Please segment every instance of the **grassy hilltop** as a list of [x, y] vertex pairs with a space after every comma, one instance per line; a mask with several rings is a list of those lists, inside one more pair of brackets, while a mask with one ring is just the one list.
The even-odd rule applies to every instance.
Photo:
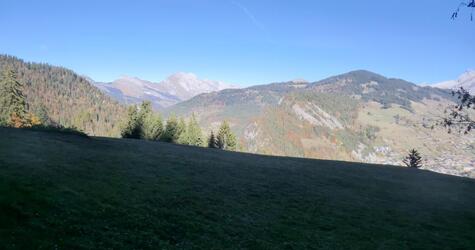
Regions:
[[153, 142], [99, 138], [89, 138], [58, 133], [0, 128], [0, 247], [7, 249], [307, 249], [311, 248], [330, 249], [475, 249], [475, 180], [404, 168], [329, 161], [252, 155]]

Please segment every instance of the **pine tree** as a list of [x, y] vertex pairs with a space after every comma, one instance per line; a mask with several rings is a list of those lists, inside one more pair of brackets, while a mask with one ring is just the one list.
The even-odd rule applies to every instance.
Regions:
[[28, 126], [28, 122], [26, 108], [26, 104], [25, 97], [23, 93], [23, 85], [17, 80], [16, 75], [14, 71], [10, 69], [7, 69], [2, 72], [2, 75], [0, 81], [0, 125], [8, 125], [16, 127], [23, 127]]
[[182, 118], [180, 118], [177, 125], [177, 133], [176, 137], [177, 137], [176, 143], [184, 145], [189, 145], [189, 139], [188, 128], [184, 119]]
[[127, 119], [125, 124], [123, 128], [122, 127], [121, 136], [124, 138], [128, 138], [139, 139], [141, 138], [142, 130], [142, 123], [140, 120], [139, 114], [137, 108], [137, 106], [133, 105], [135, 106], [130, 106], [128, 109]]
[[144, 119], [142, 133], [142, 138], [148, 140], [159, 140], [161, 135], [163, 132], [163, 124], [160, 115], [152, 113], [149, 113]]
[[188, 125], [186, 129], [186, 135], [187, 145], [198, 146], [202, 146], [204, 142], [203, 141], [203, 137], [201, 129], [196, 119], [194, 114], [193, 113], [188, 123]]
[[219, 148], [218, 145], [218, 143], [213, 131], [212, 130], [208, 139], [208, 148]]
[[403, 161], [406, 166], [412, 168], [418, 168], [422, 167], [422, 158], [417, 150], [413, 149], [411, 151], [410, 149], [408, 156], [405, 157]]
[[178, 122], [177, 118], [173, 115], [171, 115], [168, 119], [166, 123], [165, 129], [160, 139], [161, 140], [165, 142], [169, 142], [174, 143], [176, 142], [179, 136], [178, 133]]
[[140, 105], [140, 109], [138, 114], [138, 118], [142, 127], [141, 130], [141, 134], [140, 138], [148, 140], [158, 140], [163, 131], [163, 126], [161, 118], [158, 114], [154, 113], [152, 109], [152, 105], [150, 101], [145, 101]]
[[219, 129], [217, 137], [217, 144], [218, 148], [226, 150], [236, 150], [237, 148], [237, 141], [236, 137], [232, 132], [229, 125], [226, 121], [223, 121]]
[[226, 143], [225, 134], [223, 133], [218, 132], [218, 134], [216, 138], [216, 144], [218, 149], [225, 149], [226, 145]]
[[229, 132], [227, 136], [226, 144], [226, 148], [227, 150], [236, 151], [237, 149], [237, 139], [235, 135], [230, 131]]
[[188, 140], [188, 136], [186, 123], [183, 117], [178, 120], [178, 121], [175, 134], [175, 139], [173, 142], [175, 143], [187, 145], [189, 144]]

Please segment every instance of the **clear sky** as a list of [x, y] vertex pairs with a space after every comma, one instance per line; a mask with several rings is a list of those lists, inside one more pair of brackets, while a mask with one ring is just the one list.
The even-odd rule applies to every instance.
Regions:
[[436, 82], [455, 78], [466, 70], [475, 68], [475, 21], [470, 22], [469, 10], [463, 10], [458, 20], [452, 21], [449, 17], [461, 0], [349, 0], [343, 1], [325, 0], [204, 0], [106, 1], [68, 0], [52, 1], [0, 0], [0, 53], [13, 55], [29, 61], [45, 62], [66, 67], [99, 81], [111, 81], [122, 75], [130, 75], [153, 81], [159, 81], [171, 74], [179, 71], [192, 72], [203, 78], [224, 81], [244, 86], [302, 78], [311, 81], [357, 69], [366, 69], [388, 76], [401, 78], [418, 83], [427, 82]]

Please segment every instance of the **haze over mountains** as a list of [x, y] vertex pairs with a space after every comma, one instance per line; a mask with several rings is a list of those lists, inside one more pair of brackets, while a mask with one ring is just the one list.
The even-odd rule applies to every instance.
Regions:
[[204, 93], [208, 93], [229, 88], [236, 88], [236, 86], [219, 81], [200, 79], [193, 73], [188, 73], [180, 72], [172, 75], [166, 79], [158, 83], [144, 80], [134, 77], [124, 76], [110, 83], [101, 83], [90, 81], [98, 88], [118, 101], [127, 105], [140, 103], [145, 100], [151, 101], [153, 105], [156, 109], [162, 109], [170, 106], [182, 101], [185, 101], [197, 95]]
[[457, 89], [461, 87], [462, 87], [467, 90], [472, 94], [475, 94], [475, 70], [467, 70], [466, 72], [461, 75], [458, 79], [454, 80], [446, 81], [434, 84], [433, 87], [436, 87], [446, 89]]

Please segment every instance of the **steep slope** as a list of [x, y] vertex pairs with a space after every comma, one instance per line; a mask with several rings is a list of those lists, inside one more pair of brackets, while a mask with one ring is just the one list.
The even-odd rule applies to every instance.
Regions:
[[125, 111], [125, 108], [102, 93], [85, 79], [72, 71], [61, 67], [57, 67], [46, 64], [30, 63], [11, 56], [0, 55], [0, 71], [7, 67], [16, 71], [18, 80], [24, 84], [28, 107], [31, 112], [36, 113], [46, 113], [52, 123], [59, 124], [66, 127], [76, 127], [91, 135], [112, 136], [119, 136], [119, 124]]
[[86, 138], [69, 135], [0, 128], [0, 238], [0, 245], [6, 249], [292, 249], [473, 249], [475, 245], [473, 234], [475, 230], [475, 180], [443, 175], [430, 172], [396, 167], [304, 159], [261, 156], [143, 141], [100, 138]]
[[475, 94], [475, 70], [468, 70], [463, 74], [456, 80], [452, 80], [434, 84], [431, 86], [446, 89], [457, 89], [461, 87], [462, 87], [470, 92], [470, 93]]
[[273, 84], [235, 90], [227, 90], [216, 93], [200, 95], [192, 99], [169, 108], [166, 112], [188, 115], [194, 112], [205, 128], [216, 128], [220, 121], [227, 119], [237, 133], [244, 151], [276, 155], [308, 157], [334, 160], [338, 159], [363, 162], [391, 164], [400, 164], [408, 149], [415, 148], [421, 151], [425, 159], [426, 168], [441, 172], [475, 177], [475, 160], [472, 156], [475, 152], [475, 137], [469, 136], [448, 135], [442, 128], [433, 130], [426, 128], [434, 123], [434, 120], [443, 115], [443, 111], [453, 98], [448, 91], [429, 87], [422, 87], [403, 80], [388, 78], [366, 71], [355, 71], [312, 83], [290, 82]]
[[125, 104], [136, 104], [146, 100], [150, 100], [156, 109], [161, 109], [165, 107], [168, 107], [179, 102], [187, 100], [197, 95], [204, 93], [208, 93], [229, 88], [234, 88], [236, 87], [219, 81], [205, 80], [200, 79], [195, 75], [191, 73], [184, 73], [180, 72], [172, 75], [163, 81], [155, 83], [137, 78], [125, 76], [110, 83], [93, 83], [105, 93], [109, 95], [118, 101]]

